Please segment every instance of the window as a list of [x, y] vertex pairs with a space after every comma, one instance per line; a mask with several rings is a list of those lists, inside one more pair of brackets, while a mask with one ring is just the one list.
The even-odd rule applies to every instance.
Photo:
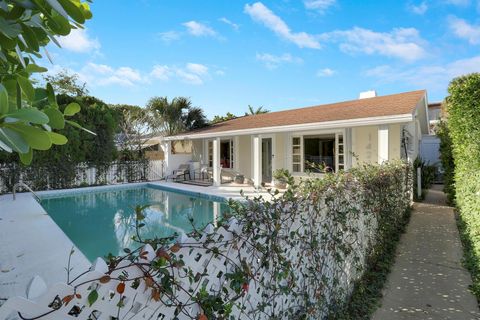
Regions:
[[337, 134], [336, 136], [338, 149], [337, 153], [337, 157], [336, 161], [338, 165], [338, 170], [344, 170], [345, 168], [345, 150], [344, 139], [342, 134]]
[[345, 170], [346, 156], [346, 147], [344, 134], [340, 132], [336, 133], [309, 135], [292, 137], [292, 144], [291, 149], [292, 159], [292, 165], [291, 169], [293, 173], [312, 172], [317, 173], [338, 171], [339, 170]]
[[292, 142], [292, 172], [300, 172], [302, 171], [301, 164], [301, 138], [299, 137], [293, 137]]
[[213, 166], [213, 141], [208, 141], [208, 167], [212, 168]]
[[320, 136], [304, 136], [304, 172], [314, 172], [335, 171], [335, 135], [322, 135]]

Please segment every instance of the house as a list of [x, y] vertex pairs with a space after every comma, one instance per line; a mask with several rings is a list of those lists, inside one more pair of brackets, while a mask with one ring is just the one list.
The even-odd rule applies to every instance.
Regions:
[[443, 178], [443, 170], [440, 157], [440, 138], [436, 134], [439, 125], [442, 118], [442, 102], [435, 102], [433, 103], [429, 103], [428, 107], [429, 125], [429, 133], [422, 136], [420, 147], [420, 156], [423, 161], [428, 164], [437, 167], [436, 180], [440, 182]]
[[[294, 176], [303, 176], [310, 172], [321, 173], [319, 165], [333, 171], [346, 170], [360, 163], [380, 163], [384, 161], [402, 158], [412, 160], [417, 158], [421, 136], [428, 133], [428, 104], [426, 90], [421, 90], [378, 97], [374, 91], [362, 93], [359, 99], [355, 100], [241, 117], [222, 122], [201, 129], [163, 138], [167, 174], [182, 164], [191, 161], [205, 165], [212, 168], [214, 185], [221, 185], [221, 170], [228, 168], [241, 172], [257, 186], [272, 182], [272, 174], [277, 169], [286, 167]], [[193, 146], [190, 154], [173, 154], [170, 143], [187, 140]]]

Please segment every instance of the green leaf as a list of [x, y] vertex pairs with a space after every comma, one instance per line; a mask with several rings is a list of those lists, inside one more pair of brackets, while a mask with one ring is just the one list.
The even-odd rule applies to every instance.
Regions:
[[97, 290], [92, 290], [89, 294], [87, 298], [88, 302], [90, 307], [96, 302], [98, 298], [98, 294]]
[[37, 124], [47, 124], [49, 121], [49, 117], [44, 113], [35, 108], [23, 108], [15, 111], [11, 113], [8, 113], [0, 117], [0, 118], [5, 117], [13, 118]]
[[23, 93], [24, 93], [28, 100], [31, 101], [34, 99], [35, 91], [30, 81], [26, 78], [19, 75], [17, 75], [17, 81], [21, 88]]
[[29, 73], [40, 73], [47, 72], [48, 70], [47, 68], [41, 67], [33, 63], [31, 63], [27, 65], [26, 71]]
[[89, 4], [86, 2], [82, 2], [80, 7], [82, 11], [85, 18], [86, 19], [91, 19], [92, 17], [92, 15]]
[[59, 2], [68, 14], [70, 16], [77, 22], [81, 24], [85, 23], [85, 18], [83, 14], [81, 9], [77, 6], [77, 4], [81, 6], [81, 2], [75, 3], [71, 2], [73, 1], [67, 0], [59, 0]]
[[56, 145], [63, 145], [67, 143], [68, 141], [68, 140], [64, 135], [53, 132], [48, 132], [47, 130], [47, 133], [50, 137], [52, 143]]
[[95, 135], [97, 134], [83, 127], [77, 123], [73, 121], [69, 120], [65, 120], [65, 122], [73, 126], [74, 127], [78, 128], [89, 133], [93, 135]]
[[45, 89], [41, 88], [35, 88], [35, 90], [34, 103], [33, 101], [34, 106], [40, 104], [47, 99], [47, 93]]
[[7, 152], [10, 153], [13, 151], [11, 147], [6, 144], [6, 143], [1, 140], [1, 137], [0, 139], [0, 151], [2, 151], [2, 150]]
[[69, 21], [64, 17], [63, 16], [56, 13], [53, 13], [51, 19], [47, 20], [49, 26], [53, 31], [59, 35], [63, 36], [67, 36], [70, 32], [71, 31], [71, 27]]
[[32, 162], [33, 156], [33, 149], [32, 151], [31, 147], [27, 153], [19, 153], [19, 156], [21, 161], [24, 165], [28, 165]]
[[29, 148], [27, 142], [23, 139], [21, 135], [14, 131], [8, 128], [0, 128], [0, 140], [8, 146], [15, 151], [19, 153], [27, 153]]
[[48, 116], [49, 120], [48, 125], [49, 123], [49, 126], [55, 129], [63, 129], [65, 126], [65, 122], [64, 115], [57, 109], [53, 107], [48, 107], [43, 110], [46, 115]]
[[3, 34], [7, 37], [11, 39], [13, 39], [17, 37], [22, 31], [21, 26], [17, 23], [13, 23], [9, 21], [8, 21], [1, 16], [0, 17], [0, 28]]
[[19, 133], [22, 137], [32, 149], [39, 150], [48, 150], [52, 145], [50, 138], [46, 131], [33, 126], [28, 125], [19, 123], [15, 123], [11, 124], [5, 124], [5, 126]]
[[0, 114], [3, 114], [8, 112], [9, 111], [8, 98], [8, 92], [6, 88], [0, 82]]
[[73, 102], [69, 104], [65, 107], [64, 114], [66, 116], [72, 116], [79, 112], [81, 109], [80, 105], [77, 103]]
[[22, 35], [29, 48], [35, 51], [39, 51], [39, 44], [34, 32], [33, 32], [31, 28], [24, 24], [21, 25], [22, 29]]
[[49, 5], [62, 16], [64, 17], [62, 18], [68, 19], [68, 15], [67, 13], [61, 5], [57, 0], [46, 0]]
[[55, 95], [53, 88], [50, 83], [47, 83], [46, 88], [48, 100], [50, 104], [51, 105], [57, 107], [58, 107]]

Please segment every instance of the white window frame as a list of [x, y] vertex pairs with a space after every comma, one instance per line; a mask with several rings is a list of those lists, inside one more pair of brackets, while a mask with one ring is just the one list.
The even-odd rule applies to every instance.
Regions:
[[[230, 165], [231, 167], [227, 169], [237, 169], [238, 167], [237, 160], [238, 154], [236, 150], [239, 147], [236, 147], [236, 143], [234, 142], [238, 141], [238, 139], [232, 138], [226, 138], [222, 139], [221, 137], [220, 142], [229, 142], [230, 144], [230, 151], [229, 149], [230, 157]], [[206, 163], [210, 168], [210, 157], [212, 157], [212, 163], [213, 161], [213, 139], [207, 139], [205, 144], [206, 146], [205, 155], [206, 153]], [[210, 148], [210, 143], [212, 143], [212, 148]]]
[[[289, 163], [290, 161], [289, 169], [292, 175], [305, 175], [304, 156], [304, 136], [317, 135], [335, 135], [335, 144], [334, 148], [335, 156], [335, 172], [338, 172], [339, 165], [338, 152], [338, 139], [339, 135], [343, 135], [343, 147], [344, 151], [343, 156], [344, 156], [343, 163], [344, 169], [346, 169], [346, 145], [345, 141], [346, 137], [346, 132], [345, 128], [340, 130], [324, 130], [308, 131], [291, 133], [289, 136], [289, 140], [290, 140], [288, 144], [290, 149], [288, 151], [290, 155]], [[301, 171], [299, 172], [293, 172], [293, 138], [300, 138], [300, 157], [301, 161], [300, 165]]]

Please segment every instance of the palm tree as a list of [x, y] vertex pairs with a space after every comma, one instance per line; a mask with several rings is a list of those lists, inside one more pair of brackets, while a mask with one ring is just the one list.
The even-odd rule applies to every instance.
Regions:
[[255, 109], [250, 105], [248, 105], [248, 112], [245, 113], [245, 115], [255, 115], [262, 114], [270, 112], [269, 110], [263, 108], [265, 107], [261, 106], [256, 109]]
[[206, 126], [208, 122], [202, 109], [198, 107], [193, 107], [189, 98], [183, 97], [177, 97], [169, 101], [167, 97], [152, 97], [147, 104], [147, 109], [152, 113], [154, 121], [153, 121], [152, 126], [155, 131], [162, 131], [166, 136], [174, 135], [186, 130], [197, 129]]

